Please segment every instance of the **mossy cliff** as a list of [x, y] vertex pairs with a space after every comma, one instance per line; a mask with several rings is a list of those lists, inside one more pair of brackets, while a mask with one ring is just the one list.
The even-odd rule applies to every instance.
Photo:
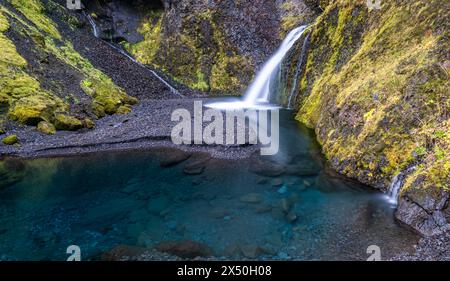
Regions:
[[[2, 51], [0, 55], [0, 106], [6, 110], [0, 110], [1, 120], [10, 119], [26, 125], [37, 125], [41, 122], [45, 122], [49, 127], [56, 125], [56, 129], [67, 130], [78, 129], [82, 127], [82, 120], [116, 113], [120, 107], [135, 104], [137, 100], [127, 95], [121, 88], [117, 87], [109, 77], [92, 66], [90, 62], [79, 54], [73, 47], [71, 42], [61, 34], [60, 28], [73, 28], [70, 24], [76, 20], [66, 22], [67, 26], [61, 27], [48, 16], [49, 11], [69, 16], [66, 9], [54, 1], [25, 0], [0, 1], [0, 47]], [[70, 72], [79, 77], [78, 85], [74, 85], [82, 94], [78, 96], [74, 93], [64, 91], [56, 78], [45, 77], [45, 72], [49, 71], [49, 60], [54, 60], [59, 68], [53, 73]], [[67, 124], [62, 125], [58, 117], [64, 116]], [[80, 99], [89, 101], [84, 104], [77, 107]], [[70, 84], [69, 80], [62, 83]]]
[[450, 219], [449, 197], [450, 187], [450, 114], [449, 76], [450, 72], [448, 27], [449, 11], [440, 0], [419, 0], [415, 1], [383, 0], [381, 9], [369, 9], [365, 1], [353, 1], [335, 0], [330, 2], [310, 30], [310, 44], [304, 71], [296, 98], [297, 119], [314, 129], [326, 155], [334, 167], [343, 174], [382, 189], [388, 189], [394, 176], [410, 167], [414, 167], [405, 177], [397, 217], [424, 234], [435, 234], [449, 227]]
[[144, 39], [136, 44], [123, 44], [141, 62], [155, 66], [171, 76], [177, 81], [196, 89], [214, 94], [241, 95], [253, 77], [255, 68], [259, 67], [276, 48], [284, 34], [293, 27], [311, 21], [315, 13], [302, 1], [297, 0], [283, 1], [262, 0], [254, 1], [184, 1], [162, 1], [166, 4], [162, 9], [150, 11], [142, 21], [138, 31], [143, 35]]

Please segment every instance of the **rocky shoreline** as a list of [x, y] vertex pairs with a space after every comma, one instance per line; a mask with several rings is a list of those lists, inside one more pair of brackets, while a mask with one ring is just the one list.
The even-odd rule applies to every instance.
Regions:
[[152, 100], [144, 101], [134, 107], [132, 113], [125, 115], [111, 115], [98, 120], [95, 128], [76, 131], [59, 131], [54, 135], [44, 135], [32, 127], [14, 124], [10, 132], [18, 136], [20, 144], [13, 146], [0, 144], [0, 153], [1, 157], [10, 156], [18, 156], [27, 158], [65, 156], [75, 155], [105, 151], [132, 150], [142, 150], [160, 147], [170, 147], [192, 152], [207, 152], [214, 158], [233, 159], [247, 158], [259, 148], [255, 145], [247, 146], [219, 146], [197, 145], [185, 145], [181, 146], [173, 144], [170, 137], [172, 126], [169, 126], [173, 110], [180, 108], [192, 109], [194, 101], [199, 99], [177, 99], [173, 100]]

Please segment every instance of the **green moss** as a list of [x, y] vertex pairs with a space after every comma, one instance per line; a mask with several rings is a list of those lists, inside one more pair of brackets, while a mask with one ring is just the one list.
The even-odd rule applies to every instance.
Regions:
[[7, 0], [18, 10], [39, 29], [42, 30], [51, 36], [56, 39], [61, 39], [61, 36], [54, 22], [49, 19], [45, 14], [45, 10], [43, 4], [38, 0]]
[[[3, 12], [18, 21], [22, 26], [26, 35], [31, 37], [44, 52], [50, 53], [66, 64], [74, 68], [83, 74], [85, 78], [80, 86], [85, 93], [93, 97], [93, 102], [92, 107], [95, 114], [100, 117], [103, 116], [105, 111], [112, 115], [118, 107], [123, 104], [131, 105], [137, 103], [136, 99], [127, 95], [121, 88], [117, 87], [111, 79], [92, 65], [88, 60], [80, 55], [74, 48], [70, 42], [64, 41], [57, 31], [56, 25], [46, 16], [44, 8], [40, 1], [30, 1], [23, 5], [21, 5], [23, 1], [11, 1], [11, 2], [27, 19], [31, 21], [34, 25], [29, 24], [17, 15], [3, 7], [1, 8]], [[57, 103], [55, 107], [52, 101], [45, 109], [47, 113], [47, 108], [53, 108], [55, 112], [66, 112], [68, 108], [67, 103], [70, 99], [65, 102], [47, 92], [42, 90], [35, 79], [25, 74], [19, 77], [16, 73], [9, 81], [10, 88], [15, 92], [20, 91], [28, 96], [33, 96], [37, 94], [48, 97]], [[29, 102], [23, 103], [23, 106], [16, 106], [16, 110], [8, 115], [16, 120], [32, 119], [31, 124], [38, 122], [41, 109], [45, 108], [42, 105], [43, 99], [39, 98], [40, 104], [27, 109]], [[2, 59], [6, 61], [10, 64], [15, 64], [21, 67], [26, 67], [26, 61], [14, 53], [15, 49], [11, 41], [7, 41], [13, 46], [7, 46], [10, 51], [8, 56], [4, 55]], [[53, 116], [47, 116], [41, 119], [53, 123]], [[97, 105], [103, 105], [103, 110]], [[57, 4], [48, 6], [56, 6], [60, 8]]]
[[17, 136], [17, 135], [12, 134], [14, 135], [10, 135], [2, 139], [3, 144], [8, 145], [13, 145], [19, 142], [19, 140]]
[[78, 119], [74, 117], [63, 114], [56, 114], [55, 119], [55, 125], [56, 129], [61, 130], [65, 130], [72, 131], [80, 129], [83, 127], [83, 123]]
[[117, 114], [127, 114], [131, 112], [131, 108], [128, 106], [120, 106], [117, 110]]
[[215, 11], [211, 9], [206, 9], [184, 17], [179, 32], [172, 34], [165, 33], [164, 26], [165, 16], [162, 11], [150, 13], [148, 17], [143, 21], [139, 30], [145, 38], [143, 41], [133, 45], [129, 44], [124, 45], [140, 62], [152, 65], [162, 70], [176, 81], [195, 89], [217, 93], [223, 93], [237, 95], [241, 93], [253, 75], [253, 65], [249, 58], [239, 55], [236, 51], [226, 40], [221, 27], [217, 26], [217, 21]]
[[89, 129], [93, 129], [95, 126], [95, 125], [94, 121], [88, 118], [85, 118], [83, 121], [84, 128], [85, 127]]
[[338, 0], [331, 2], [312, 29], [310, 46], [304, 74], [300, 82], [299, 109], [296, 119], [315, 129], [327, 157], [332, 160], [340, 171], [367, 183], [379, 185], [388, 183], [395, 174], [414, 163], [422, 162], [424, 168], [409, 180], [411, 185], [418, 182], [418, 178], [425, 178], [435, 186], [445, 186], [447, 179], [441, 171], [446, 171], [444, 167], [448, 161], [449, 141], [444, 132], [448, 132], [448, 121], [450, 116], [449, 87], [449, 76], [442, 50], [448, 50], [444, 43], [449, 33], [441, 28], [448, 15], [436, 1], [415, 1], [398, 5], [392, 0], [383, 1], [383, 10], [369, 12], [365, 5]]
[[40, 121], [42, 122], [39, 122], [37, 127], [38, 131], [39, 131], [44, 134], [51, 135], [55, 134], [56, 133], [56, 129], [54, 125], [51, 123], [44, 121]]

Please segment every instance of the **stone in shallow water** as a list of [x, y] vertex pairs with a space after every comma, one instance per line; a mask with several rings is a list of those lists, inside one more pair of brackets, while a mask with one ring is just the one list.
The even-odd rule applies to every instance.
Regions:
[[212, 250], [206, 245], [195, 241], [189, 240], [184, 240], [180, 241], [163, 241], [157, 244], [155, 248], [157, 251], [169, 253], [183, 258], [187, 258], [206, 257], [212, 255]]
[[277, 179], [273, 179], [271, 182], [271, 185], [274, 187], [279, 187], [283, 185], [283, 180], [279, 178], [275, 178]]
[[250, 163], [249, 171], [262, 176], [274, 177], [282, 175], [285, 171], [285, 169], [283, 165], [262, 160], [256, 157], [253, 157]]
[[272, 206], [269, 204], [262, 203], [264, 204], [259, 204], [256, 208], [255, 212], [258, 214], [266, 213], [271, 211], [272, 210]]
[[240, 248], [241, 251], [244, 256], [248, 258], [256, 258], [263, 253], [264, 253], [264, 250], [260, 247], [256, 245], [241, 245]]
[[228, 209], [221, 207], [215, 207], [210, 213], [210, 215], [214, 218], [223, 218], [230, 215], [231, 213]]
[[161, 214], [161, 212], [165, 210], [170, 206], [170, 203], [169, 198], [168, 200], [166, 196], [160, 196], [158, 197], [149, 199], [147, 203], [147, 209], [150, 213], [155, 214]]
[[161, 167], [171, 167], [176, 165], [188, 159], [191, 155], [191, 153], [190, 153], [175, 149], [171, 150], [169, 150], [164, 153], [161, 157], [160, 164]]
[[286, 186], [284, 184], [282, 187], [277, 190], [277, 191], [279, 194], [283, 194], [287, 193], [288, 190]]
[[203, 173], [211, 157], [209, 154], [204, 154], [198, 153], [193, 155], [192, 155], [188, 162], [184, 167], [183, 172], [188, 175], [198, 175]]
[[146, 249], [141, 247], [132, 246], [126, 245], [118, 245], [112, 249], [107, 252], [106, 252], [101, 255], [101, 259], [105, 261], [111, 261], [130, 260], [135, 260], [136, 258], [144, 253]]
[[261, 194], [257, 193], [250, 193], [245, 195], [240, 198], [240, 201], [247, 203], [258, 203], [262, 201], [263, 201], [263, 196]]
[[287, 218], [288, 222], [292, 223], [296, 221], [298, 218], [298, 216], [294, 213], [296, 212], [291, 211], [286, 215], [286, 220]]

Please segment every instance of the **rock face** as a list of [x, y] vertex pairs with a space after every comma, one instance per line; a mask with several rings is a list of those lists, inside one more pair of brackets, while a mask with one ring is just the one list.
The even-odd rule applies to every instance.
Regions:
[[[86, 7], [95, 13], [97, 21], [103, 29], [102, 36], [124, 41], [125, 47], [140, 61], [163, 70], [177, 81], [199, 90], [236, 95], [240, 95], [251, 80], [256, 66], [260, 66], [277, 47], [286, 30], [312, 21], [316, 14], [303, 0], [271, 0], [237, 1], [232, 0], [218, 1], [169, 0], [155, 1], [131, 1], [109, 0], [99, 8], [97, 3], [86, 2]], [[134, 19], [131, 15], [134, 9]]]
[[298, 112], [296, 118], [310, 127], [314, 128], [325, 154], [335, 169], [350, 177], [386, 191], [395, 175], [411, 166], [417, 166], [413, 173], [407, 176], [401, 191], [397, 217], [423, 234], [430, 235], [445, 229], [450, 221], [448, 214], [448, 202], [450, 182], [450, 106], [448, 98], [450, 58], [448, 44], [448, 11], [442, 10], [441, 0], [419, 1], [384, 0], [380, 10], [370, 10], [364, 1], [327, 1], [319, 1], [324, 11], [309, 34], [309, 46], [296, 93], [295, 106]]

